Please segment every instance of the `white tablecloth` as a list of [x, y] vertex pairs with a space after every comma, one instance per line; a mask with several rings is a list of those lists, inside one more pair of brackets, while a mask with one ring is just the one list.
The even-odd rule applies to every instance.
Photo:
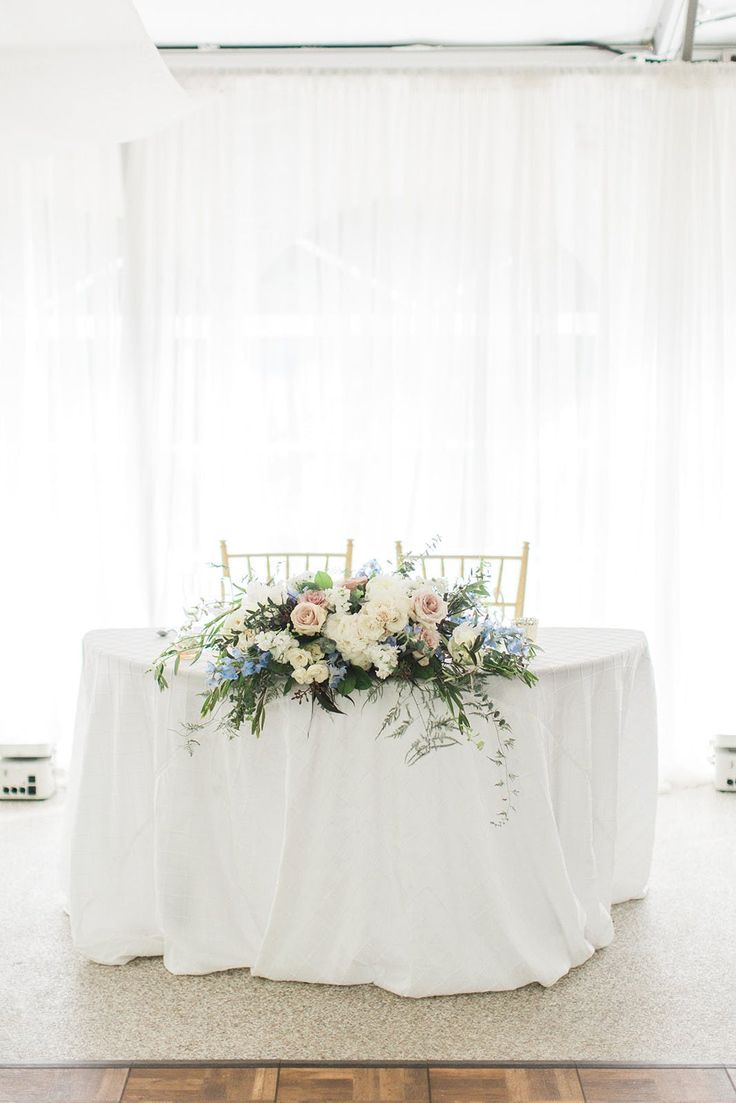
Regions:
[[610, 904], [645, 894], [650, 863], [656, 803], [656, 722], [653, 680], [645, 636], [632, 630], [550, 629], [542, 633], [536, 688], [497, 679], [496, 697], [517, 738], [510, 767], [519, 776], [517, 810], [506, 827], [491, 827], [500, 793], [496, 768], [471, 745], [437, 750], [412, 767], [403, 763], [412, 733], [399, 740], [375, 739], [393, 690], [387, 688], [381, 700], [333, 718], [316, 709], [308, 738], [308, 707], [285, 698], [271, 706], [262, 738], [208, 732], [190, 757], [180, 733], [181, 721], [198, 719], [203, 670], [184, 667], [163, 695], [146, 670], [163, 642], [153, 630], [95, 631], [86, 637], [69, 800], [67, 843], [68, 907], [74, 944], [89, 960], [120, 965], [139, 955], [160, 955], [173, 973], [200, 973], [246, 966], [262, 977], [342, 984], [372, 982], [398, 994], [416, 996], [514, 988], [535, 981], [548, 986], [613, 938]]

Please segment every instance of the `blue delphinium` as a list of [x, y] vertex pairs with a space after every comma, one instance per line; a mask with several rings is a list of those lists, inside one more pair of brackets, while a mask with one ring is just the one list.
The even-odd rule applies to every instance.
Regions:
[[339, 662], [339, 652], [334, 652], [326, 655], [326, 657], [330, 673], [328, 684], [330, 688], [334, 688], [338, 686], [346, 676], [347, 670], [347, 665], [343, 662]]
[[366, 577], [371, 578], [382, 573], [382, 567], [378, 560], [374, 558], [368, 561], [359, 568], [353, 577]]
[[505, 652], [510, 655], [526, 656], [528, 652], [528, 644], [522, 629], [513, 625], [505, 625], [492, 621], [486, 621], [483, 630], [483, 641], [485, 646], [498, 652]]
[[207, 676], [206, 683], [208, 688], [213, 688], [220, 685], [222, 681], [222, 676], [214, 663], [210, 661], [206, 666]]

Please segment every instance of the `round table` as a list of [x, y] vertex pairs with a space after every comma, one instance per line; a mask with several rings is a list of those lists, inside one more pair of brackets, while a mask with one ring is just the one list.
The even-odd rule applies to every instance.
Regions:
[[146, 671], [164, 642], [153, 629], [90, 632], [85, 641], [67, 819], [67, 902], [74, 944], [89, 960], [120, 965], [140, 955], [162, 955], [170, 972], [195, 974], [246, 966], [261, 977], [336, 984], [374, 983], [400, 995], [419, 996], [515, 988], [535, 981], [548, 986], [612, 939], [611, 905], [646, 892], [653, 838], [657, 788], [655, 695], [646, 638], [637, 631], [560, 628], [541, 632], [536, 687], [495, 679], [492, 691], [516, 738], [509, 767], [518, 775], [516, 809], [505, 827], [491, 826], [499, 807], [498, 769], [470, 744], [437, 750], [410, 767], [403, 762], [413, 735], [398, 740], [376, 737], [393, 692], [390, 683], [377, 703], [346, 705], [345, 717], [315, 711], [309, 732], [309, 706], [286, 698], [272, 704], [260, 740], [245, 730], [234, 740], [212, 728], [189, 753], [181, 726], [198, 718], [205, 675], [201, 666], [183, 667], [164, 694]]

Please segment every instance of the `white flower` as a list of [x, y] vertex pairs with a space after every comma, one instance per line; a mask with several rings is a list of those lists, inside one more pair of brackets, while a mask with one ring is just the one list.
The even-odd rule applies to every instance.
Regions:
[[458, 646], [471, 646], [476, 640], [480, 632], [479, 626], [470, 624], [460, 624], [453, 630], [452, 639]]
[[330, 606], [337, 613], [347, 613], [350, 607], [350, 592], [345, 586], [338, 586], [328, 589], [326, 592], [327, 599]]
[[366, 586], [366, 600], [361, 612], [383, 621], [386, 629], [385, 636], [402, 630], [408, 622], [411, 605], [408, 581], [401, 576], [387, 575], [371, 578]]
[[355, 629], [356, 634], [359, 639], [369, 642], [377, 642], [384, 639], [390, 634], [385, 617], [374, 615], [372, 610], [369, 611], [367, 607], [353, 618], [356, 622]]
[[476, 658], [470, 654], [470, 649], [476, 641], [480, 632], [478, 626], [467, 624], [460, 624], [454, 630], [448, 646], [449, 653], [455, 661], [464, 665], [476, 665]]
[[300, 589], [302, 583], [309, 582], [313, 582], [315, 572], [305, 571], [297, 575], [290, 577], [286, 582], [287, 589], [293, 593], [297, 593]]
[[277, 604], [281, 604], [286, 600], [287, 594], [285, 583], [281, 582], [270, 585], [254, 580], [246, 586], [244, 596], [242, 600], [244, 609], [253, 611], [260, 605], [267, 605], [270, 600]]
[[321, 683], [327, 681], [329, 677], [329, 668], [326, 662], [318, 662], [309, 666], [306, 672], [309, 677], [311, 682], [316, 683]]
[[327, 662], [319, 662], [306, 666], [300, 666], [293, 670], [292, 677], [297, 684], [304, 685], [310, 685], [316, 683], [322, 683], [328, 680], [329, 676], [329, 668]]
[[332, 614], [326, 621], [323, 632], [326, 637], [334, 640], [341, 655], [346, 661], [367, 670], [371, 665], [371, 659], [367, 649], [371, 646], [371, 641], [361, 638], [358, 632], [359, 615], [343, 614]]
[[295, 670], [307, 667], [310, 663], [310, 656], [307, 651], [295, 645], [285, 654], [285, 661], [289, 663]]
[[221, 632], [226, 635], [229, 635], [235, 632], [240, 633], [244, 630], [247, 612], [241, 604], [228, 614], [228, 616], [222, 621]]
[[372, 656], [378, 678], [385, 681], [396, 668], [399, 658], [399, 652], [397, 648], [392, 646], [377, 646], [372, 651]]
[[254, 642], [262, 651], [270, 651], [274, 659], [278, 662], [284, 662], [287, 654], [297, 643], [287, 628], [277, 632], [273, 631], [264, 631], [255, 635]]
[[376, 575], [366, 583], [366, 599], [370, 601], [374, 600], [391, 604], [400, 604], [404, 601], [408, 601], [410, 583], [402, 575]]

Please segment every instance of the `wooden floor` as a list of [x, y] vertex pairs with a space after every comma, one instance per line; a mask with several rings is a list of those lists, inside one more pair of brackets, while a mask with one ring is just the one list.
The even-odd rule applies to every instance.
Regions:
[[323, 1103], [543, 1103], [736, 1103], [736, 1068], [716, 1067], [693, 1068], [560, 1066], [496, 1067], [465, 1066], [347, 1067], [269, 1065], [261, 1067], [185, 1065], [176, 1067], [0, 1068], [0, 1103]]

